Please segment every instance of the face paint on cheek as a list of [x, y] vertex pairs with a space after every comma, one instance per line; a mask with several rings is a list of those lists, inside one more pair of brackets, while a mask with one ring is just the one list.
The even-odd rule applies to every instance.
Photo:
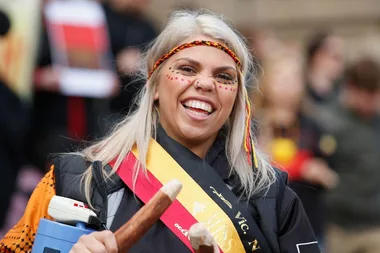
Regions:
[[171, 75], [167, 74], [169, 75], [166, 75], [166, 79], [170, 80], [171, 81], [176, 81], [178, 84], [178, 82], [182, 84], [190, 84], [192, 81], [190, 79], [183, 77], [175, 76]]
[[168, 74], [167, 73], [166, 78], [169, 80], [173, 80], [173, 76]]
[[174, 80], [175, 78], [175, 74], [173, 69], [171, 68], [173, 67], [169, 67], [169, 71], [170, 73], [166, 75], [166, 78], [169, 80]]
[[167, 74], [166, 77], [169, 80], [179, 82], [181, 84], [189, 84], [193, 81], [192, 80], [181, 75], [180, 74], [178, 71], [173, 70], [173, 68], [171, 67], [169, 67], [170, 74]]
[[187, 85], [192, 83], [192, 80], [188, 78], [184, 77], [178, 77], [178, 81], [182, 84], [186, 84]]
[[175, 71], [175, 69], [174, 71], [172, 67], [169, 67], [170, 74], [167, 74], [167, 78], [170, 80], [178, 80], [178, 72]]
[[227, 81], [222, 83], [220, 82], [219, 81], [218, 87], [219, 89], [224, 91], [227, 92], [227, 91], [232, 92], [236, 92], [237, 88], [237, 81]]

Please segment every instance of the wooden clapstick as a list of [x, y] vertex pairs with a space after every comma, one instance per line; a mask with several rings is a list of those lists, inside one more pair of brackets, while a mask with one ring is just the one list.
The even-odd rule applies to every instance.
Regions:
[[132, 246], [135, 243], [147, 232], [154, 223], [158, 221], [160, 217], [164, 212], [172, 203], [182, 188], [182, 184], [177, 180], [172, 180], [163, 186], [134, 216], [120, 228], [115, 232], [115, 235], [118, 247], [118, 252], [123, 253], [127, 252]]
[[189, 232], [190, 242], [193, 249], [195, 253], [219, 253], [219, 249], [217, 246], [216, 242], [212, 236], [200, 223], [196, 223], [190, 227]]

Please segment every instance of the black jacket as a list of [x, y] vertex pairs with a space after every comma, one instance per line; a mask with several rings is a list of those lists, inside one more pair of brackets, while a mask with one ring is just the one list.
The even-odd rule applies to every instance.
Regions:
[[[288, 176], [284, 173], [276, 170], [277, 180], [266, 194], [259, 194], [250, 198], [248, 210], [253, 216], [268, 243], [272, 253], [315, 253], [320, 252], [313, 232], [300, 200], [292, 190], [286, 186]], [[143, 205], [124, 184], [115, 173], [106, 185], [98, 166], [93, 166], [92, 203], [97, 211], [97, 215], [102, 221], [107, 221], [107, 208], [116, 203], [107, 200], [111, 194], [124, 189], [124, 195], [118, 207], [110, 229], [115, 231]], [[56, 194], [86, 202], [83, 192], [79, 183], [80, 176], [90, 164], [78, 156], [73, 155], [56, 158], [55, 162]], [[160, 220], [135, 246], [130, 252], [188, 252], [182, 244]], [[235, 180], [226, 173], [228, 163], [224, 155], [224, 146], [216, 142], [205, 159], [218, 173], [225, 182], [229, 184]], [[165, 148], [165, 144], [158, 137], [157, 141]], [[106, 166], [105, 170], [111, 170], [111, 166]], [[150, 246], [153, 241], [155, 245], [154, 249]], [[161, 132], [161, 136], [166, 134]], [[164, 136], [165, 139], [170, 137]]]

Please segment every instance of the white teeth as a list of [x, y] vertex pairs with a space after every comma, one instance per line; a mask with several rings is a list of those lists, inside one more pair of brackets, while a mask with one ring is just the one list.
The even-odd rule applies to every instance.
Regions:
[[203, 105], [199, 102], [196, 102], [195, 104], [195, 108], [202, 109], [203, 109], [202, 106]]
[[205, 116], [209, 114], [206, 112], [202, 112], [192, 111], [193, 114], [200, 116]]
[[212, 111], [212, 107], [209, 103], [201, 101], [195, 100], [189, 100], [184, 103], [185, 106], [192, 108], [200, 109], [208, 112], [209, 113], [213, 112]]

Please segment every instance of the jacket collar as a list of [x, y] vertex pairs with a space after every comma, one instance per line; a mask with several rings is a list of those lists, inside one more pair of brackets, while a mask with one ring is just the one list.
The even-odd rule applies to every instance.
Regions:
[[[219, 133], [215, 141], [211, 147], [208, 151], [204, 160], [206, 162], [213, 168], [226, 183], [231, 180], [230, 171], [230, 166], [226, 154], [225, 150], [227, 131], [223, 128]], [[167, 134], [160, 124], [157, 129], [157, 135], [156, 140], [166, 151], [170, 150], [170, 146], [177, 146], [183, 149], [187, 149], [190, 153], [191, 151], [167, 135]]]

